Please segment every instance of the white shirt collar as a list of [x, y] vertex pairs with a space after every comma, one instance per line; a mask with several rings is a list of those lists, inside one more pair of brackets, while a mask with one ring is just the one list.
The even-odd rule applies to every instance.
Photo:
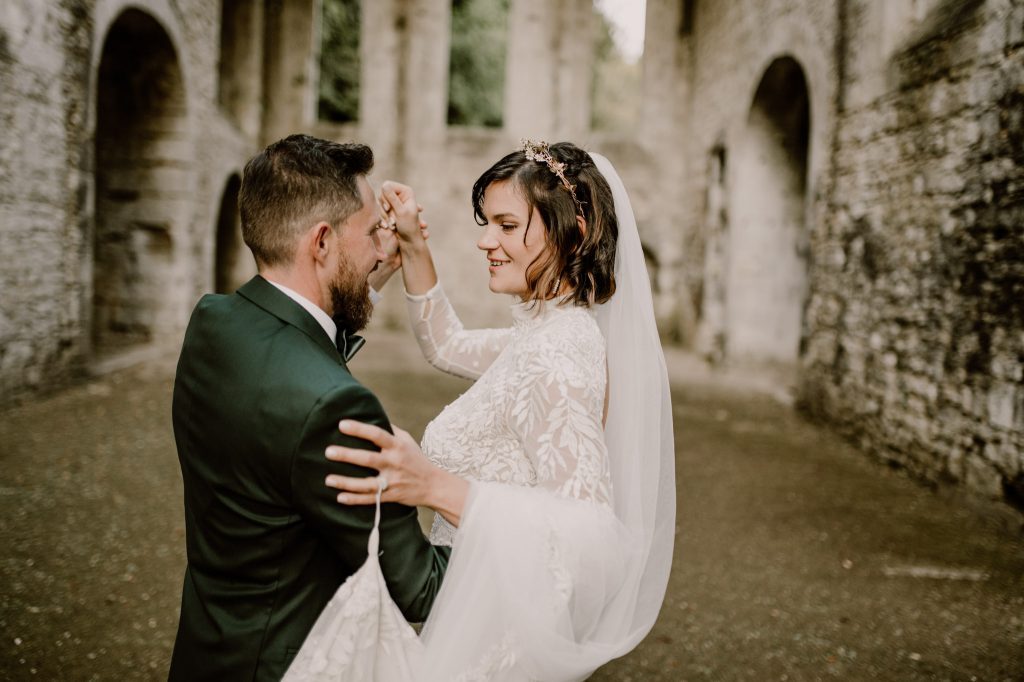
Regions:
[[325, 331], [332, 342], [336, 344], [337, 327], [331, 318], [325, 311], [305, 297], [291, 289], [277, 282], [268, 279], [269, 282], [309, 312]]

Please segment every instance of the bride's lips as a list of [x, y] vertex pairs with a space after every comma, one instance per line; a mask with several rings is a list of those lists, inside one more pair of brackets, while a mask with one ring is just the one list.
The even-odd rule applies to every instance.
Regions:
[[512, 261], [489, 258], [488, 261], [490, 271], [493, 272], [498, 268], [505, 264], [506, 264]]

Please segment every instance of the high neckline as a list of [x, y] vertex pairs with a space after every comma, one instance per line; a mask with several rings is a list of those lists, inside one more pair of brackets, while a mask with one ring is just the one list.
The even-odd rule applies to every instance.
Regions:
[[518, 328], [535, 326], [555, 316], [571, 313], [574, 311], [581, 310], [589, 313], [593, 311], [589, 308], [583, 308], [569, 304], [558, 305], [555, 299], [550, 299], [539, 304], [535, 301], [526, 301], [518, 300], [510, 305], [514, 326]]

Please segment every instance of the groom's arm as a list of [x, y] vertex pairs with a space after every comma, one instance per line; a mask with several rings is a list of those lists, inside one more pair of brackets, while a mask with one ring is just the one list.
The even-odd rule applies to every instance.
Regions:
[[[367, 558], [367, 541], [373, 523], [374, 507], [350, 507], [338, 504], [334, 490], [324, 484], [329, 474], [364, 477], [377, 474], [373, 470], [327, 460], [325, 450], [330, 444], [375, 450], [372, 443], [341, 434], [337, 427], [340, 418], [359, 419], [390, 430], [389, 420], [376, 397], [366, 387], [353, 383], [332, 390], [320, 399], [309, 414], [292, 463], [291, 486], [294, 503], [306, 521], [319, 533], [351, 571], [358, 569]], [[433, 546], [426, 540], [419, 525], [415, 508], [386, 502], [381, 507], [380, 536], [380, 564], [392, 598], [410, 621], [419, 622], [425, 620], [442, 581], [450, 549]]]

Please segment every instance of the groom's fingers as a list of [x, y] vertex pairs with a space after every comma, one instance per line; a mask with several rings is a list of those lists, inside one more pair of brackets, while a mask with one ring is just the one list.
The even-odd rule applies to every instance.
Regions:
[[392, 435], [383, 429], [374, 425], [351, 420], [342, 420], [339, 424], [339, 429], [342, 433], [372, 442], [382, 449], [390, 446], [393, 439]]

